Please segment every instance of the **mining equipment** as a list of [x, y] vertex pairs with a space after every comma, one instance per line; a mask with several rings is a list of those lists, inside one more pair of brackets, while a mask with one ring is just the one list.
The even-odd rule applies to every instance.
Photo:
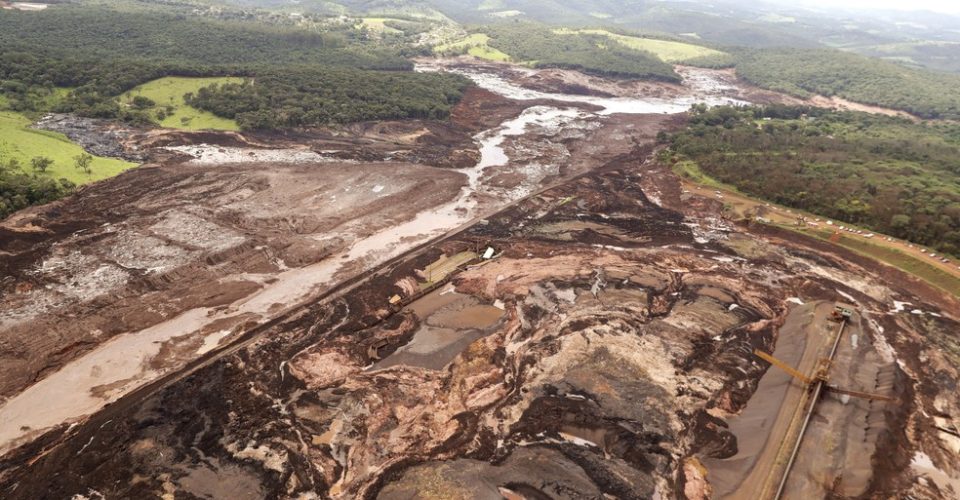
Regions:
[[812, 375], [806, 375], [768, 353], [755, 348], [753, 352], [756, 356], [779, 368], [803, 383], [811, 395], [809, 406], [789, 459], [781, 477], [780, 483], [772, 500], [779, 500], [783, 493], [789, 474], [800, 448], [802, 439], [822, 393], [827, 390], [837, 393], [870, 400], [895, 401], [890, 397], [882, 395], [840, 388], [829, 383], [829, 373], [845, 328], [853, 315], [853, 311], [849, 308], [837, 305], [828, 318], [839, 323], [838, 330], [828, 357], [822, 358], [818, 361]]

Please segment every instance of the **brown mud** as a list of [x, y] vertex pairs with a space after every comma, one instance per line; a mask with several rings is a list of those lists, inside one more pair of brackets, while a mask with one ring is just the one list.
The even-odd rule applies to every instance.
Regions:
[[[111, 402], [52, 425], [13, 429], [26, 436], [0, 455], [0, 497], [15, 499], [109, 497], [379, 498], [590, 498], [717, 498], [745, 484], [745, 468], [729, 465], [739, 454], [760, 455], [773, 436], [760, 443], [743, 421], [790, 413], [790, 385], [751, 352], [758, 347], [805, 368], [818, 352], [824, 314], [837, 302], [849, 302], [857, 311], [856, 337], [844, 338], [833, 373], [839, 385], [894, 396], [887, 405], [825, 398], [801, 453], [792, 487], [798, 496], [946, 498], [960, 459], [934, 425], [960, 416], [958, 323], [954, 299], [820, 240], [727, 222], [718, 201], [685, 193], [669, 168], [653, 162], [655, 133], [679, 119], [657, 115], [609, 115], [570, 133], [532, 127], [502, 145], [511, 162], [483, 175], [475, 197], [485, 216], [435, 240], [417, 240], [391, 255], [343, 252], [366, 235], [410, 220], [461, 195], [466, 176], [444, 161], [429, 163], [432, 154], [477, 150], [472, 134], [523, 112], [523, 105], [476, 90], [458, 107], [450, 124], [366, 124], [309, 140], [313, 131], [222, 145], [247, 149], [264, 140], [333, 157], [317, 163], [199, 165], [176, 153], [160, 164], [133, 170], [59, 203], [22, 212], [4, 222], [2, 268], [14, 278], [3, 283], [3, 394], [10, 398], [2, 410], [63, 370], [82, 365], [95, 380], [98, 350], [126, 339], [158, 339], [150, 373], [94, 387]], [[492, 246], [496, 257], [465, 261], [439, 283], [426, 282], [424, 270], [446, 257]], [[344, 261], [318, 289], [312, 270], [333, 258]], [[507, 185], [530, 192], [513, 203], [497, 195]], [[920, 314], [896, 310], [893, 302], [909, 295]], [[557, 168], [549, 173], [529, 169], [546, 159]], [[404, 163], [377, 155], [406, 150]], [[274, 290], [286, 281], [315, 288]], [[28, 332], [24, 323], [47, 322]]]
[[[684, 495], [692, 498], [712, 490], [712, 475], [724, 473], [706, 457], [726, 458], [737, 454], [738, 413], [749, 407], [768, 368], [750, 354], [754, 346], [773, 351], [781, 336], [805, 335], [807, 326], [790, 319], [791, 297], [825, 305], [855, 294], [861, 309], [873, 316], [889, 309], [884, 299], [898, 290], [870, 271], [804, 246], [776, 246], [715, 219], [717, 212], [674, 213], [648, 202], [640, 185], [652, 167], [630, 154], [601, 170], [544, 192], [487, 219], [417, 255], [391, 263], [344, 296], [333, 296], [271, 327], [258, 340], [126, 408], [111, 409], [55, 440], [43, 455], [32, 445], [5, 457], [4, 491], [14, 498], [58, 497], [91, 490], [110, 496], [149, 496], [170, 490], [198, 496], [213, 486], [202, 478], [231, 473], [261, 491], [285, 497], [320, 491], [338, 497], [394, 498], [415, 493], [449, 498], [514, 493], [529, 497], [608, 494], [625, 498]], [[815, 434], [851, 437], [835, 450], [805, 449], [800, 467], [830, 464], [831, 477], [812, 476], [819, 491], [841, 496], [900, 494], [911, 489], [910, 470], [887, 469], [880, 456], [930, 443], [931, 432], [914, 425], [908, 438], [888, 426], [908, 408], [954, 397], [940, 388], [914, 402], [912, 392], [883, 375], [839, 369], [847, 384], [871, 378], [874, 391], [889, 391], [899, 399], [895, 406], [857, 413], [857, 403], [824, 401], [824, 412], [835, 412]], [[406, 363], [369, 368], [369, 345], [394, 346], [384, 350], [387, 361], [417, 339], [409, 333], [425, 326], [463, 333], [482, 331], [477, 324], [450, 324], [450, 318], [474, 305], [500, 301], [503, 315], [439, 367]], [[484, 265], [469, 264], [452, 279], [453, 292], [437, 291], [393, 313], [386, 300], [439, 256], [475, 248], [478, 241], [495, 246], [500, 256]], [[887, 354], [886, 339], [925, 335], [922, 324], [903, 324], [895, 333], [858, 330], [857, 349], [869, 349], [878, 360]], [[877, 298], [826, 276], [818, 268], [859, 274]], [[895, 351], [913, 375], [900, 372], [900, 379], [926, 373], [912, 350]], [[566, 237], [537, 229], [573, 222]], [[84, 474], [54, 475], [65, 467]], [[956, 321], [943, 316], [935, 321], [956, 326]], [[864, 469], [863, 457], [877, 457]]]

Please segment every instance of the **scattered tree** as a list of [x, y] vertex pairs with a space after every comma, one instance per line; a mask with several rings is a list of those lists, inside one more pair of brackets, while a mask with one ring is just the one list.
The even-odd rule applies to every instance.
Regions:
[[75, 165], [77, 169], [82, 171], [88, 175], [90, 175], [92, 170], [91, 165], [93, 160], [93, 156], [85, 152], [82, 153], [74, 157]]
[[151, 99], [141, 95], [137, 95], [132, 99], [131, 104], [135, 109], [142, 110], [154, 107], [157, 104]]
[[45, 173], [49, 167], [53, 165], [53, 160], [48, 157], [44, 156], [39, 156], [31, 158], [31, 165], [34, 170], [40, 173]]

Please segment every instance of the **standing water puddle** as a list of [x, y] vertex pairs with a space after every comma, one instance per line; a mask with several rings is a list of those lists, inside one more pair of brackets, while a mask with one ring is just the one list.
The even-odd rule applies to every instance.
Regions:
[[407, 307], [421, 320], [421, 326], [417, 329], [409, 343], [405, 344], [389, 356], [371, 368], [380, 369], [398, 365], [414, 366], [431, 369], [441, 369], [445, 366], [474, 341], [487, 335], [488, 329], [496, 324], [504, 316], [504, 311], [491, 305], [482, 304], [473, 296], [444, 291], [438, 289], [413, 302]]

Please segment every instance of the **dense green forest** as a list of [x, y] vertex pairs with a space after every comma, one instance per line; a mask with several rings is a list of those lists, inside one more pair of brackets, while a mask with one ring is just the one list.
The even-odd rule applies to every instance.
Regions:
[[[121, 107], [115, 97], [137, 85], [164, 76], [248, 76], [271, 75], [275, 68], [293, 65], [313, 67], [315, 72], [329, 71], [331, 79], [346, 78], [353, 82], [355, 91], [367, 95], [383, 89], [364, 89], [366, 82], [380, 82], [377, 70], [410, 72], [412, 65], [402, 52], [406, 46], [390, 46], [372, 39], [352, 25], [335, 26], [323, 32], [258, 23], [189, 17], [183, 13], [148, 10], [121, 11], [92, 6], [59, 6], [40, 12], [0, 11], [0, 89], [12, 110], [29, 113], [52, 110], [89, 116], [147, 122], [153, 119], [147, 112]], [[448, 105], [449, 78], [440, 75], [416, 76], [409, 99], [414, 101], [441, 95], [442, 101], [417, 105], [440, 109]], [[381, 104], [373, 100], [369, 111], [365, 102], [354, 100], [342, 104], [358, 108], [356, 116], [379, 116]], [[71, 92], [52, 103], [49, 97], [55, 88], [71, 88]], [[403, 99], [406, 86], [399, 85], [391, 99]], [[435, 85], [437, 92], [424, 94], [424, 87]], [[421, 116], [417, 106], [400, 107], [416, 112], [413, 116]]]
[[766, 108], [696, 107], [688, 127], [672, 137], [670, 148], [675, 160], [692, 160], [703, 172], [748, 194], [831, 218], [859, 225], [956, 255], [960, 254], [960, 124], [916, 124], [904, 119], [859, 113], [830, 111], [816, 108], [771, 106]]
[[491, 37], [487, 45], [510, 55], [514, 60], [530, 62], [536, 67], [552, 67], [574, 69], [603, 76], [650, 79], [674, 82], [682, 81], [671, 65], [661, 61], [655, 55], [642, 51], [625, 47], [603, 36], [586, 34], [559, 34], [545, 26], [528, 23], [513, 23], [485, 27], [482, 31]]
[[73, 192], [76, 186], [66, 179], [55, 180], [39, 172], [25, 173], [15, 160], [0, 157], [0, 221], [12, 213], [32, 205], [47, 203], [56, 200]]
[[439, 119], [448, 117], [450, 109], [459, 99], [468, 82], [465, 78], [450, 74], [362, 72], [349, 70], [335, 70], [312, 67], [299, 67], [273, 70], [259, 74], [255, 83], [250, 81], [239, 84], [228, 84], [205, 87], [195, 94], [186, 96], [186, 102], [196, 108], [206, 110], [226, 118], [235, 119], [242, 129], [271, 129], [326, 125], [356, 121], [409, 118]]
[[80, 57], [87, 60], [110, 59], [150, 61], [166, 64], [179, 63], [214, 65], [233, 65], [257, 63], [284, 64], [332, 64], [371, 69], [408, 69], [411, 65], [395, 50], [371, 44], [364, 44], [360, 32], [350, 25], [332, 25], [323, 32], [254, 22], [208, 19], [177, 11], [137, 11], [113, 10], [105, 7], [64, 5], [38, 12], [4, 11], [0, 17], [0, 46], [7, 50], [15, 48], [36, 53]]
[[738, 56], [737, 71], [739, 76], [760, 86], [806, 98], [813, 93], [829, 96], [838, 96], [857, 102], [882, 106], [905, 111], [924, 118], [960, 119], [960, 76], [929, 71], [911, 69], [892, 63], [841, 51], [825, 49], [768, 49], [744, 51]]

